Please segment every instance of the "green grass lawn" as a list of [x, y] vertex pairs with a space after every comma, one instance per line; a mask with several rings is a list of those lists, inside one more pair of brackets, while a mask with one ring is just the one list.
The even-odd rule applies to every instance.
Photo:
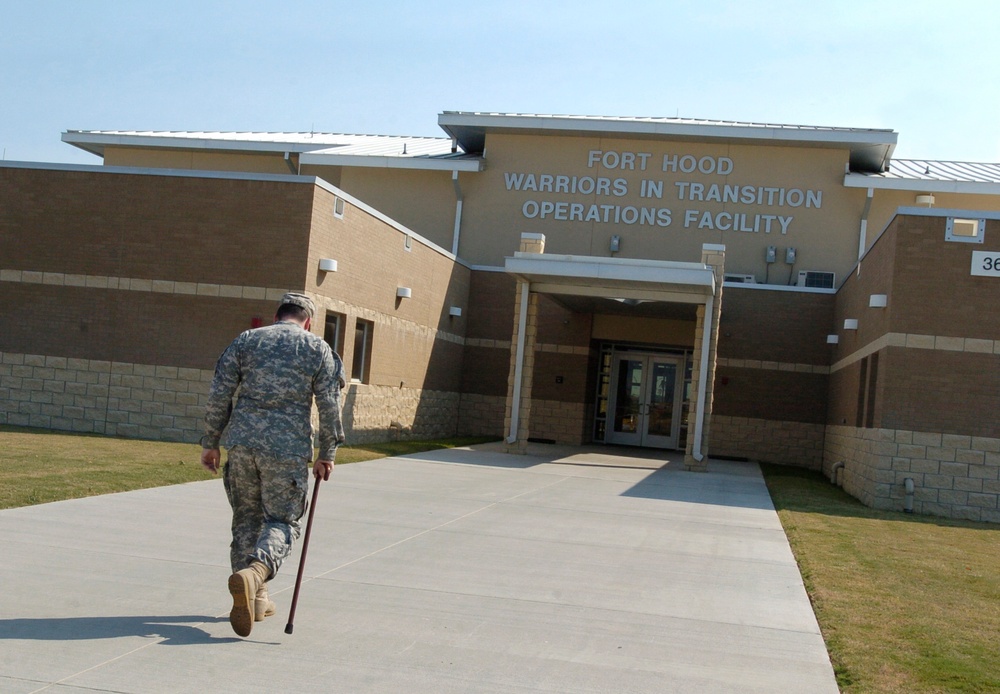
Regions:
[[855, 500], [818, 473], [780, 466], [762, 465], [768, 487], [803, 576], [843, 692], [1000, 692], [1000, 526], [873, 510]]
[[[168, 443], [0, 426], [0, 509], [45, 503], [60, 500], [210, 479], [212, 475], [200, 465], [200, 448], [197, 444]], [[408, 453], [480, 443], [492, 439], [474, 438], [457, 438], [434, 441], [402, 441], [380, 444], [341, 447], [337, 452], [336, 465]]]

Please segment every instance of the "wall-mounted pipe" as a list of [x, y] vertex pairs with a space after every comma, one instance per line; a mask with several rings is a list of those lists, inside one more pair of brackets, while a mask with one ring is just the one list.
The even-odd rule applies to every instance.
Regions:
[[845, 463], [842, 461], [837, 461], [831, 468], [831, 483], [837, 486], [842, 486], [842, 482], [840, 480], [840, 471], [845, 468]]
[[699, 378], [698, 401], [696, 407], [695, 427], [692, 451], [692, 456], [696, 461], [700, 462], [705, 458], [702, 449], [703, 430], [705, 415], [705, 401], [708, 395], [707, 381], [708, 375], [710, 341], [714, 307], [714, 295], [709, 295], [706, 302], [704, 311], [703, 332], [701, 347], [702, 351], [699, 369]]
[[459, 247], [461, 225], [464, 196], [459, 183], [458, 170], [452, 171], [452, 181], [456, 196], [456, 207], [453, 233], [452, 254], [457, 256]]
[[914, 491], [914, 480], [911, 478], [904, 478], [904, 485], [905, 490], [904, 511], [906, 513], [913, 513]]
[[518, 326], [518, 339], [516, 348], [514, 381], [511, 401], [512, 405], [510, 429], [506, 441], [509, 445], [518, 441], [519, 414], [521, 395], [521, 383], [523, 376], [523, 366], [525, 349], [528, 305], [530, 288], [528, 282], [521, 282], [520, 311]]

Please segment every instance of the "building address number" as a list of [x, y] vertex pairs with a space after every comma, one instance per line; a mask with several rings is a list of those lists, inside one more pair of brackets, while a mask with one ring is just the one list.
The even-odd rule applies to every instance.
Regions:
[[1000, 252], [994, 252], [974, 251], [972, 254], [971, 275], [976, 276], [1000, 277]]

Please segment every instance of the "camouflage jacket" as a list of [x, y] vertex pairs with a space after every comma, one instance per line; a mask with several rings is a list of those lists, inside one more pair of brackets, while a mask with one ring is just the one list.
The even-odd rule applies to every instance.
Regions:
[[337, 446], [344, 442], [339, 393], [344, 384], [342, 362], [324, 340], [292, 322], [281, 321], [271, 326], [245, 331], [234, 340], [218, 360], [209, 396], [205, 418], [205, 435], [201, 441], [203, 448], [218, 448], [223, 431], [228, 423], [227, 447], [241, 445], [275, 454], [300, 456], [312, 461], [313, 455], [311, 411], [314, 395], [319, 413], [319, 458], [333, 460]]

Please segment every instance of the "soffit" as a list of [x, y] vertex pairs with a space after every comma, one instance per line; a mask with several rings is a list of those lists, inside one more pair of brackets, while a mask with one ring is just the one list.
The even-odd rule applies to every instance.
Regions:
[[688, 319], [694, 316], [694, 309], [714, 294], [716, 286], [714, 271], [704, 264], [582, 256], [524, 253], [519, 252], [505, 259], [505, 271], [520, 280], [529, 282], [533, 292], [548, 294], [575, 312]]

